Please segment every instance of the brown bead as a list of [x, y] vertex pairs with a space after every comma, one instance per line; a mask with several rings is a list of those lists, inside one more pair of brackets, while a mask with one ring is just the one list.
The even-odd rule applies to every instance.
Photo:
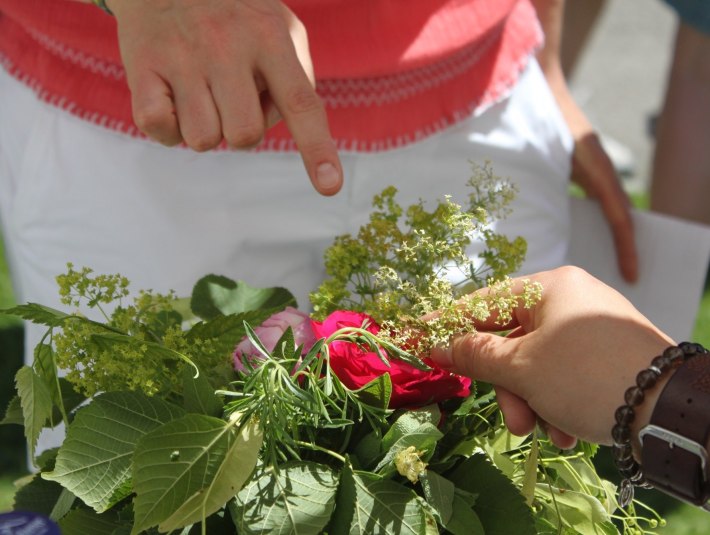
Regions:
[[617, 423], [624, 425], [628, 425], [633, 421], [635, 417], [635, 413], [632, 407], [627, 405], [623, 405], [618, 408], [615, 413], [615, 419]]
[[663, 356], [667, 358], [672, 362], [683, 359], [685, 352], [685, 350], [678, 347], [673, 346], [668, 348], [663, 352]]
[[661, 356], [657, 356], [652, 360], [651, 365], [659, 369], [663, 372], [670, 368], [671, 362], [667, 357]]
[[656, 384], [658, 376], [651, 370], [647, 369], [640, 371], [636, 377], [636, 383], [638, 387], [644, 390], [651, 388]]
[[625, 443], [618, 446], [613, 446], [612, 451], [612, 456], [615, 461], [623, 461], [632, 458], [632, 447], [630, 443]]
[[644, 393], [642, 389], [638, 387], [631, 387], [626, 390], [624, 398], [626, 402], [626, 404], [632, 407], [640, 405], [644, 400]]
[[615, 460], [615, 465], [619, 471], [623, 471], [632, 469], [638, 463], [632, 458], [631, 457], [621, 460]]
[[612, 437], [615, 443], [622, 444], [629, 441], [631, 437], [631, 431], [629, 427], [624, 425], [616, 424], [612, 429]]

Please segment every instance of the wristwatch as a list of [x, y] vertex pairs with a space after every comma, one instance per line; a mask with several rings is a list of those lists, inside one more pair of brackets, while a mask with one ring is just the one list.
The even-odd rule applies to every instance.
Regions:
[[710, 510], [710, 460], [707, 445], [710, 434], [710, 354], [702, 354], [686, 360], [669, 379], [659, 397], [649, 424], [638, 433], [642, 448], [642, 463], [645, 480], [656, 488], [679, 499]]

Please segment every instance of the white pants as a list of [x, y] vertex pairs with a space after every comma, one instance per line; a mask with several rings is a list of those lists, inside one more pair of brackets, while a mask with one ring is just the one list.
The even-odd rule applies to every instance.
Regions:
[[[495, 173], [516, 183], [520, 191], [511, 216], [497, 227], [501, 232], [526, 237], [530, 251], [522, 271], [531, 272], [564, 264], [568, 238], [568, 181], [572, 140], [537, 64], [532, 62], [508, 98], [479, 114], [417, 144], [383, 153], [342, 153], [345, 176], [344, 190], [332, 198], [321, 197], [313, 190], [297, 153], [216, 152], [200, 154], [181, 148], [167, 148], [100, 128], [37, 100], [33, 92], [0, 70], [0, 220], [18, 302], [33, 301], [60, 308], [54, 276], [65, 271], [66, 263], [93, 268], [98, 273], [120, 273], [132, 280], [132, 289], [174, 290], [180, 295], [189, 295], [193, 283], [204, 274], [217, 273], [258, 286], [284, 285], [296, 295], [302, 308], [308, 308], [307, 295], [324, 277], [322, 253], [336, 235], [357, 230], [371, 212], [371, 198], [389, 184], [397, 186], [401, 205], [449, 194], [464, 201], [470, 161], [490, 161]], [[28, 328], [28, 355], [41, 333], [41, 329]]]

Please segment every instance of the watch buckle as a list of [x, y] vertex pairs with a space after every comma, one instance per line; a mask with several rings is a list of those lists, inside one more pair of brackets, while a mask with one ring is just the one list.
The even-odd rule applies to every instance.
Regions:
[[708, 452], [704, 446], [697, 442], [681, 435], [658, 426], [649, 424], [639, 431], [639, 439], [642, 445], [645, 437], [650, 436], [654, 437], [666, 442], [671, 449], [678, 447], [698, 457], [701, 464], [703, 483], [708, 481], [707, 468], [709, 456]]

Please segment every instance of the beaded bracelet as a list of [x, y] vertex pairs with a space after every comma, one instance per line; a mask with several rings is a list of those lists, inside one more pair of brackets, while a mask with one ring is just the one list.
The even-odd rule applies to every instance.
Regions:
[[708, 352], [699, 344], [683, 342], [677, 346], [672, 346], [666, 349], [663, 354], [654, 358], [649, 367], [638, 373], [635, 385], [626, 390], [624, 397], [625, 403], [615, 411], [615, 424], [611, 432], [613, 440], [612, 452], [615, 465], [624, 478], [620, 486], [619, 503], [621, 507], [626, 507], [633, 499], [635, 486], [646, 488], [651, 488], [644, 478], [642, 467], [633, 457], [631, 440], [632, 436], [630, 425], [635, 420], [635, 413], [634, 409], [643, 403], [645, 396], [644, 392], [656, 385], [657, 381], [666, 371], [678, 367], [686, 360], [698, 354], [704, 354]]
[[106, 0], [91, 0], [93, 5], [97, 6], [98, 7], [110, 15], [113, 15], [113, 13], [110, 9], [106, 4]]

